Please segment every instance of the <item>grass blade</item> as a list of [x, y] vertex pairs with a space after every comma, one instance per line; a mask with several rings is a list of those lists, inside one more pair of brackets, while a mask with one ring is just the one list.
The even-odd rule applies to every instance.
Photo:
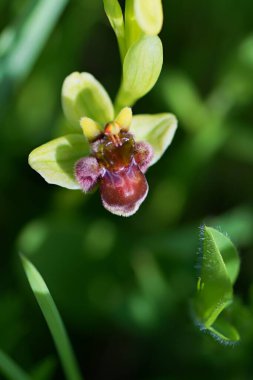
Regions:
[[3, 31], [0, 37], [0, 104], [3, 105], [7, 98], [18, 83], [25, 79], [31, 70], [38, 56], [45, 44], [60, 15], [67, 4], [68, 0], [31, 0], [21, 17], [14, 24]]
[[9, 380], [31, 380], [31, 377], [24, 372], [14, 361], [1, 350], [0, 351], [0, 372]]
[[60, 358], [62, 363], [67, 380], [81, 380], [82, 378], [79, 371], [76, 360], [73, 353], [67, 334], [58, 310], [42, 277], [35, 267], [28, 259], [23, 256], [21, 256], [22, 261], [25, 272], [31, 287], [47, 323], [53, 338]]

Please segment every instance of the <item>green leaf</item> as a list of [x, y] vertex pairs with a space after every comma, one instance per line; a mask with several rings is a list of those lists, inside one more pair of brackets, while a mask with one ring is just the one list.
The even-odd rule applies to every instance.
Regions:
[[237, 278], [239, 272], [240, 266], [240, 261], [239, 256], [237, 250], [231, 240], [226, 236], [214, 228], [208, 227], [210, 232], [211, 232], [217, 246], [219, 250], [226, 267], [226, 269], [230, 278], [232, 284], [234, 284]]
[[120, 51], [122, 61], [123, 61], [125, 54], [126, 50], [125, 41], [125, 33], [124, 20], [122, 10], [118, 0], [103, 0], [104, 4], [104, 8], [107, 16], [114, 31], [116, 35]]
[[195, 300], [195, 309], [198, 320], [206, 327], [210, 327], [224, 308], [232, 302], [233, 294], [232, 282], [229, 276], [215, 237], [213, 233], [213, 229], [205, 226], [203, 230], [203, 250], [200, 277], [197, 294]]
[[31, 380], [31, 377], [22, 370], [16, 363], [1, 350], [0, 351], [0, 372], [9, 380]]
[[161, 41], [158, 36], [147, 36], [141, 38], [135, 43], [134, 43], [125, 56], [123, 67], [123, 78], [121, 86], [115, 102], [116, 104], [116, 113], [125, 106], [132, 106], [138, 99], [142, 97], [150, 91], [157, 81], [161, 71], [163, 62], [163, 49]]
[[53, 338], [57, 350], [62, 363], [63, 368], [67, 379], [70, 380], [81, 380], [82, 378], [79, 371], [71, 346], [64, 326], [59, 313], [47, 287], [43, 279], [37, 270], [31, 262], [23, 256], [21, 256], [23, 266], [30, 285], [46, 321]]
[[162, 27], [163, 21], [163, 13], [162, 4], [161, 0], [134, 0], [134, 10], [136, 20], [139, 26], [146, 34], [151, 35], [156, 35], [160, 33]]
[[103, 125], [112, 120], [113, 120], [114, 114], [113, 106], [110, 97], [100, 82], [95, 79], [91, 74], [74, 72], [65, 79], [62, 89], [62, 105], [66, 117], [79, 132], [81, 133], [79, 122], [82, 117], [88, 117]]
[[239, 259], [238, 254], [234, 246], [228, 237], [215, 229], [210, 227], [204, 226], [203, 231], [203, 246], [202, 259], [200, 271], [200, 275], [197, 286], [197, 293], [193, 302], [193, 308], [198, 324], [203, 330], [207, 330], [215, 338], [219, 341], [225, 343], [237, 342], [240, 338], [238, 332], [229, 322], [225, 320], [224, 316], [220, 316], [221, 312], [229, 306], [233, 300], [233, 285], [237, 277], [239, 270]]
[[29, 156], [29, 165], [36, 171], [50, 184], [55, 184], [70, 189], [79, 189], [79, 186], [74, 177], [74, 165], [77, 160], [89, 154], [89, 146], [83, 135], [75, 134], [70, 134], [53, 140], [33, 150]]
[[240, 340], [240, 336], [237, 330], [229, 323], [223, 318], [219, 318], [219, 319], [215, 321], [213, 325], [208, 330], [214, 338], [218, 340], [220, 343], [229, 344], [233, 342], [235, 343], [236, 342]]
[[162, 155], [171, 143], [177, 128], [177, 121], [176, 117], [172, 114], [166, 113], [150, 115], [139, 115], [133, 116], [132, 124], [130, 129], [133, 133], [137, 141], [146, 141], [152, 145], [154, 152], [153, 164], [159, 160]]

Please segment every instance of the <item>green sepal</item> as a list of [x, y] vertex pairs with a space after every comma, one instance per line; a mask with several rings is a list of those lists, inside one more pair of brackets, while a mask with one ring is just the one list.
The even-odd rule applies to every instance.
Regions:
[[109, 95], [99, 81], [94, 78], [94, 76], [88, 73], [82, 73], [74, 72], [65, 79], [62, 89], [62, 105], [66, 117], [79, 133], [81, 130], [79, 122], [82, 117], [88, 117], [103, 125], [107, 123], [108, 121], [113, 120], [114, 114], [113, 106]]
[[70, 134], [53, 140], [33, 150], [29, 156], [29, 165], [36, 171], [49, 183], [58, 185], [70, 189], [78, 189], [80, 188], [74, 177], [74, 166], [76, 161], [82, 157], [89, 155], [89, 145], [84, 136], [77, 134]]
[[154, 157], [152, 161], [152, 165], [153, 164], [158, 161], [168, 147], [171, 143], [177, 128], [177, 121], [176, 117], [172, 114], [168, 113], [161, 113], [163, 114], [147, 115], [139, 115], [133, 116], [132, 125], [131, 123], [130, 132], [134, 134], [136, 141], [145, 141], [149, 143], [153, 148], [154, 153]]

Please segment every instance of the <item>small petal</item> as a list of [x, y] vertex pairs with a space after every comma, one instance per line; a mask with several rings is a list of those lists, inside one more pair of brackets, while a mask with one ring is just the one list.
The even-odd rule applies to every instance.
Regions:
[[83, 133], [86, 137], [89, 140], [93, 140], [102, 133], [101, 129], [98, 123], [97, 123], [92, 119], [87, 117], [83, 117], [80, 121], [80, 125], [83, 131]]
[[137, 142], [135, 146], [135, 152], [134, 156], [135, 160], [139, 167], [142, 172], [145, 173], [152, 161], [154, 154], [152, 146], [146, 142]]
[[138, 209], [146, 197], [148, 192], [148, 185], [145, 177], [136, 164], [132, 163], [129, 167], [117, 172], [113, 172], [106, 169], [101, 179], [100, 189], [103, 206], [109, 211], [114, 214], [122, 216], [129, 216], [134, 214]]
[[75, 168], [75, 176], [81, 188], [84, 192], [88, 192], [92, 190], [96, 184], [100, 174], [100, 168], [96, 158], [92, 157], [86, 157], [81, 159], [76, 163]]
[[124, 107], [119, 113], [114, 121], [118, 124], [120, 128], [125, 130], [129, 130], [130, 124], [131, 126], [132, 118], [132, 109], [129, 107]]

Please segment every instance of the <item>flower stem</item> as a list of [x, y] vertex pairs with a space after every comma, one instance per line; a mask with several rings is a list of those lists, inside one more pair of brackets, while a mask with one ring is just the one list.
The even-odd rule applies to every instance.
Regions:
[[142, 32], [137, 23], [135, 18], [134, 9], [134, 1], [132, 0], [126, 0], [125, 13], [125, 33], [126, 49], [129, 50], [133, 43], [137, 41], [141, 36]]
[[128, 107], [132, 107], [135, 102], [135, 100], [129, 92], [125, 91], [123, 84], [123, 80], [122, 78], [121, 84], [114, 103], [115, 114], [119, 113], [121, 109], [127, 106]]

